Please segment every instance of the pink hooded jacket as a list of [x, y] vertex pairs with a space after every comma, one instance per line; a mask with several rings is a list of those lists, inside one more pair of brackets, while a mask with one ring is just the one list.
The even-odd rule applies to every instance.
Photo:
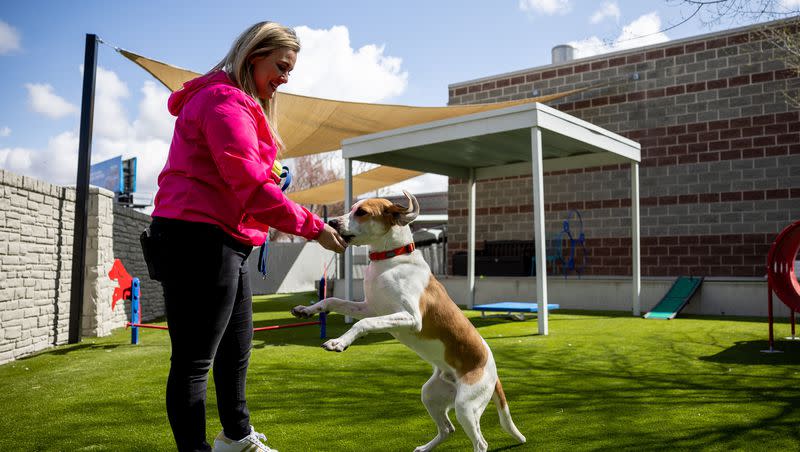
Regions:
[[260, 245], [265, 241], [269, 225], [284, 232], [310, 239], [317, 239], [324, 227], [323, 221], [317, 216], [285, 197], [271, 171], [277, 152], [277, 148], [268, 129], [265, 115], [256, 101], [234, 85], [225, 72], [219, 71], [191, 80], [169, 97], [168, 110], [177, 117], [173, 138], [166, 164], [158, 178], [159, 187], [152, 216], [215, 224], [244, 244]]

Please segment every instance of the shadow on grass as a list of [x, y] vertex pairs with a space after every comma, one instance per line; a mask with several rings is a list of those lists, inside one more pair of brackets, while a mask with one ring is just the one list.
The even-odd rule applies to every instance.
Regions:
[[22, 361], [31, 359], [42, 356], [61, 356], [80, 351], [91, 350], [113, 350], [122, 347], [128, 346], [130, 344], [102, 344], [80, 343], [78, 344], [62, 346], [42, 351], [30, 356], [20, 358], [16, 361]]
[[521, 447], [525, 446], [527, 444], [513, 444], [515, 445], [511, 445], [503, 447], [491, 449], [489, 449], [489, 452], [498, 452], [508, 450], [512, 450]]
[[[253, 342], [253, 349], [278, 346], [293, 345], [315, 347], [320, 347], [323, 342], [340, 336], [353, 326], [344, 322], [344, 317], [337, 314], [329, 314], [327, 317], [326, 338], [320, 338], [320, 325], [313, 325], [255, 332]], [[379, 333], [365, 335], [355, 341], [354, 346], [364, 346], [385, 343], [395, 339], [387, 333]], [[283, 325], [320, 320], [318, 316], [308, 319], [300, 319], [293, 317], [266, 320], [254, 322], [254, 328], [275, 325]]]
[[253, 296], [253, 314], [276, 312], [284, 312], [288, 314], [291, 308], [298, 304], [310, 304], [311, 301], [317, 301], [318, 298], [316, 292], [302, 292], [304, 293], [282, 294], [278, 294], [266, 296]]
[[710, 356], [706, 356], [698, 358], [702, 361], [730, 364], [763, 365], [767, 364], [780, 365], [796, 365], [800, 364], [800, 341], [775, 341], [773, 348], [781, 353], [766, 353], [762, 351], [769, 350], [769, 343], [765, 340], [758, 341], [744, 341], [736, 342], [735, 345]]

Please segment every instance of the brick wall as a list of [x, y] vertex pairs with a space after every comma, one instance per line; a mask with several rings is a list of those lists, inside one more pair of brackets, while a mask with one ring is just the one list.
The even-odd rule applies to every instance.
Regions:
[[[798, 87], [798, 76], [784, 65], [782, 52], [763, 39], [758, 28], [750, 27], [604, 55], [451, 85], [449, 91], [451, 105], [519, 99], [591, 86], [590, 90], [552, 102], [551, 106], [641, 143], [643, 160], [640, 167], [642, 275], [657, 276], [687, 274], [715, 276], [763, 276], [765, 259], [772, 239], [800, 213], [800, 115], [786, 103], [784, 93]], [[570, 210], [577, 209], [582, 213], [590, 256], [587, 273], [601, 275], [630, 275], [630, 167], [612, 166], [546, 173], [544, 184], [548, 235], [556, 233]], [[479, 181], [477, 191], [477, 240], [532, 240], [532, 190], [530, 176]], [[451, 253], [466, 249], [466, 182], [451, 179], [449, 189], [449, 244]]]

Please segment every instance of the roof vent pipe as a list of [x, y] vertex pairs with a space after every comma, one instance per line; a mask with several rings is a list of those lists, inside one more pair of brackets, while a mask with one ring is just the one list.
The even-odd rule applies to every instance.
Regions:
[[574, 59], [574, 54], [575, 48], [569, 45], [558, 45], [552, 48], [552, 64], [559, 64], [564, 63], [570, 61]]

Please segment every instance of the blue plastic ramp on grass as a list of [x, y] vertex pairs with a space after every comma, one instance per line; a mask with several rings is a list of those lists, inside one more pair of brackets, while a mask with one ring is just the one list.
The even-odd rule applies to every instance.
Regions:
[[[507, 312], [508, 314], [515, 313], [538, 313], [538, 304], [530, 302], [498, 302], [496, 303], [492, 303], [473, 306], [472, 310], [484, 312], [488, 311], [493, 312]], [[556, 304], [547, 304], [548, 310], [560, 309], [560, 305]]]
[[681, 276], [675, 281], [670, 289], [653, 309], [644, 316], [644, 318], [651, 319], [658, 319], [667, 320], [672, 319], [683, 309], [700, 286], [703, 281], [703, 277], [691, 277]]

